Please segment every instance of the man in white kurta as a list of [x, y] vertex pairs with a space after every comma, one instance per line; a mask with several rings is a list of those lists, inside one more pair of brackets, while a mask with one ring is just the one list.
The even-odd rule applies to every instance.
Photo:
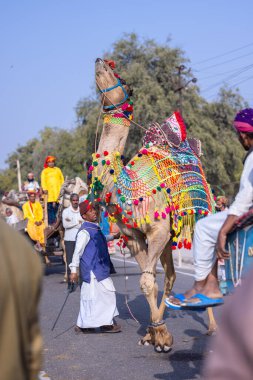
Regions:
[[209, 216], [197, 222], [194, 233], [193, 248], [193, 252], [195, 272], [195, 282], [192, 288], [184, 294], [184, 299], [171, 296], [167, 304], [170, 308], [170, 303], [179, 306], [185, 304], [185, 300], [191, 299], [191, 303], [199, 303], [199, 299], [193, 297], [197, 294], [202, 294], [211, 299], [218, 299], [222, 297], [218, 284], [217, 277], [217, 258], [222, 259], [228, 259], [229, 255], [225, 248], [227, 236], [238, 217], [247, 212], [253, 206], [253, 109], [245, 109], [238, 113], [234, 121], [234, 128], [236, 129], [239, 140], [242, 145], [247, 152], [244, 162], [244, 166], [240, 181], [240, 186], [239, 191], [229, 209]]
[[[94, 329], [100, 327], [101, 332], [120, 332], [120, 326], [114, 323], [114, 318], [119, 314], [116, 305], [116, 299], [115, 290], [112, 279], [109, 277], [110, 269], [109, 267], [108, 276], [99, 282], [95, 274], [91, 269], [89, 273], [85, 273], [85, 278], [82, 283], [80, 299], [80, 309], [75, 330], [78, 332], [85, 332], [89, 329]], [[69, 266], [71, 271], [70, 280], [73, 282], [77, 282], [77, 271], [79, 267], [81, 258], [85, 255], [90, 255], [88, 243], [89, 244], [93, 230], [100, 229], [97, 223], [97, 212], [87, 200], [79, 204], [80, 213], [86, 224], [84, 223], [85, 227], [78, 232], [77, 236], [75, 249], [72, 261]], [[103, 243], [99, 249], [107, 251], [107, 247], [102, 247]], [[109, 235], [107, 240], [113, 240], [113, 236]], [[97, 267], [101, 260], [98, 260], [96, 266]], [[108, 267], [110, 261], [106, 262]], [[104, 239], [105, 244], [106, 246], [106, 240]], [[89, 283], [87, 280], [89, 277]]]
[[78, 194], [72, 193], [70, 196], [70, 206], [64, 209], [62, 215], [62, 222], [64, 229], [64, 241], [66, 256], [67, 269], [68, 287], [69, 290], [71, 285], [69, 277], [71, 272], [69, 266], [72, 261], [73, 256], [75, 247], [76, 236], [80, 227], [83, 222], [83, 220], [80, 214], [79, 207], [79, 198]]

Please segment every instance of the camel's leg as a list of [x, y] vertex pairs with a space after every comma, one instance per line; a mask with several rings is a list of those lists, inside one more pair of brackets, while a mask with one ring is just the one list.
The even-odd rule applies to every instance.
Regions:
[[162, 319], [166, 307], [164, 301], [168, 296], [173, 287], [176, 277], [173, 260], [172, 251], [172, 241], [168, 242], [160, 258], [161, 263], [164, 269], [165, 274], [164, 283], [164, 291], [160, 306], [159, 307], [159, 314], [160, 319]]
[[139, 236], [133, 236], [129, 237], [129, 239], [127, 243], [127, 247], [130, 251], [132, 255], [135, 259], [139, 265], [141, 270], [143, 271], [145, 269], [147, 261], [148, 251], [147, 245], [145, 241], [144, 237], [139, 234], [137, 235]]
[[[159, 320], [162, 322], [165, 309], [165, 305], [164, 300], [168, 295], [172, 288], [176, 277], [174, 268], [173, 259], [172, 255], [171, 242], [168, 242], [160, 258], [163, 267], [165, 272], [164, 283], [164, 291], [162, 299], [158, 310], [159, 316]], [[173, 343], [173, 337], [167, 329], [165, 325], [161, 325], [154, 328], [150, 328], [150, 329], [156, 337], [156, 350], [158, 351], [162, 350], [165, 352], [169, 352]]]
[[213, 308], [210, 307], [208, 308], [207, 309], [209, 321], [209, 325], [208, 328], [207, 335], [212, 336], [210, 335], [215, 335], [217, 331], [218, 327], [213, 313]]
[[[142, 271], [145, 269], [146, 265], [148, 252], [148, 248], [146, 243], [144, 237], [137, 233], [139, 235], [137, 236], [133, 236], [129, 237], [129, 239], [127, 243], [127, 246], [133, 256], [139, 265]], [[151, 343], [155, 344], [152, 341], [151, 336], [148, 330], [147, 329], [147, 333], [139, 342], [139, 344], [144, 345], [148, 345]]]
[[168, 226], [160, 224], [158, 230], [152, 230], [150, 235], [148, 237], [148, 253], [147, 262], [140, 281], [141, 288], [147, 299], [150, 306], [151, 314], [151, 325], [148, 330], [151, 337], [151, 341], [154, 345], [157, 352], [161, 352], [163, 351], [167, 352], [170, 350], [173, 340], [172, 335], [168, 331], [166, 326], [162, 319], [163, 311], [158, 308], [157, 301], [158, 287], [155, 276], [157, 263], [167, 244], [170, 237], [168, 234]]

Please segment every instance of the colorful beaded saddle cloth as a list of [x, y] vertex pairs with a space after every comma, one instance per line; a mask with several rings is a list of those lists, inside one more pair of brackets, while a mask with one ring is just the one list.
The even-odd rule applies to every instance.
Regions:
[[[93, 154], [92, 198], [109, 205], [112, 191], [116, 190], [117, 198], [117, 213], [122, 214], [122, 220], [128, 228], [136, 228], [144, 224], [149, 224], [152, 218], [157, 221], [170, 217], [173, 231], [174, 231], [173, 248], [191, 248], [191, 233], [196, 220], [214, 211], [214, 201], [200, 161], [201, 147], [199, 140], [186, 140], [186, 127], [178, 111], [169, 118], [160, 126], [156, 123], [151, 125], [144, 136], [144, 146], [125, 167], [123, 163], [123, 158], [119, 152], [105, 153], [102, 162], [104, 168], [98, 177], [96, 173], [98, 155]], [[103, 199], [99, 198], [103, 192], [104, 186], [108, 180], [108, 172], [113, 178], [113, 186]], [[155, 202], [155, 209], [154, 214], [150, 216], [149, 205], [151, 201]]]

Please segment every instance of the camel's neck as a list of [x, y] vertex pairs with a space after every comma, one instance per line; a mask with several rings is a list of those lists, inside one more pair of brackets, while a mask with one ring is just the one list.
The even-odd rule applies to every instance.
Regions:
[[93, 164], [90, 169], [92, 172], [92, 184], [94, 195], [96, 195], [103, 198], [106, 193], [113, 187], [116, 179], [115, 174], [115, 165], [118, 166], [116, 162], [118, 157], [123, 154], [124, 149], [129, 132], [130, 122], [132, 119], [132, 114], [133, 108], [131, 102], [124, 104], [120, 110], [116, 110], [115, 113], [104, 115], [104, 120], [103, 129], [97, 152], [93, 156]]
[[102, 156], [106, 150], [109, 154], [113, 152], [118, 151], [122, 154], [124, 150], [129, 131], [130, 121], [123, 117], [118, 117], [122, 114], [114, 114], [110, 115], [105, 115], [104, 120], [103, 129], [98, 148], [97, 152]]

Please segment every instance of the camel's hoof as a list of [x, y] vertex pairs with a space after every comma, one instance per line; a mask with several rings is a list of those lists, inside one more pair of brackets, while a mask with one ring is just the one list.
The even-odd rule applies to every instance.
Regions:
[[172, 350], [172, 347], [168, 346], [164, 346], [163, 348], [163, 352], [167, 353]]
[[161, 347], [161, 346], [158, 345], [154, 347], [154, 349], [157, 353], [161, 353], [163, 351]]
[[143, 346], [149, 346], [150, 345], [149, 341], [145, 340], [145, 341], [142, 339], [138, 341], [138, 345]]

